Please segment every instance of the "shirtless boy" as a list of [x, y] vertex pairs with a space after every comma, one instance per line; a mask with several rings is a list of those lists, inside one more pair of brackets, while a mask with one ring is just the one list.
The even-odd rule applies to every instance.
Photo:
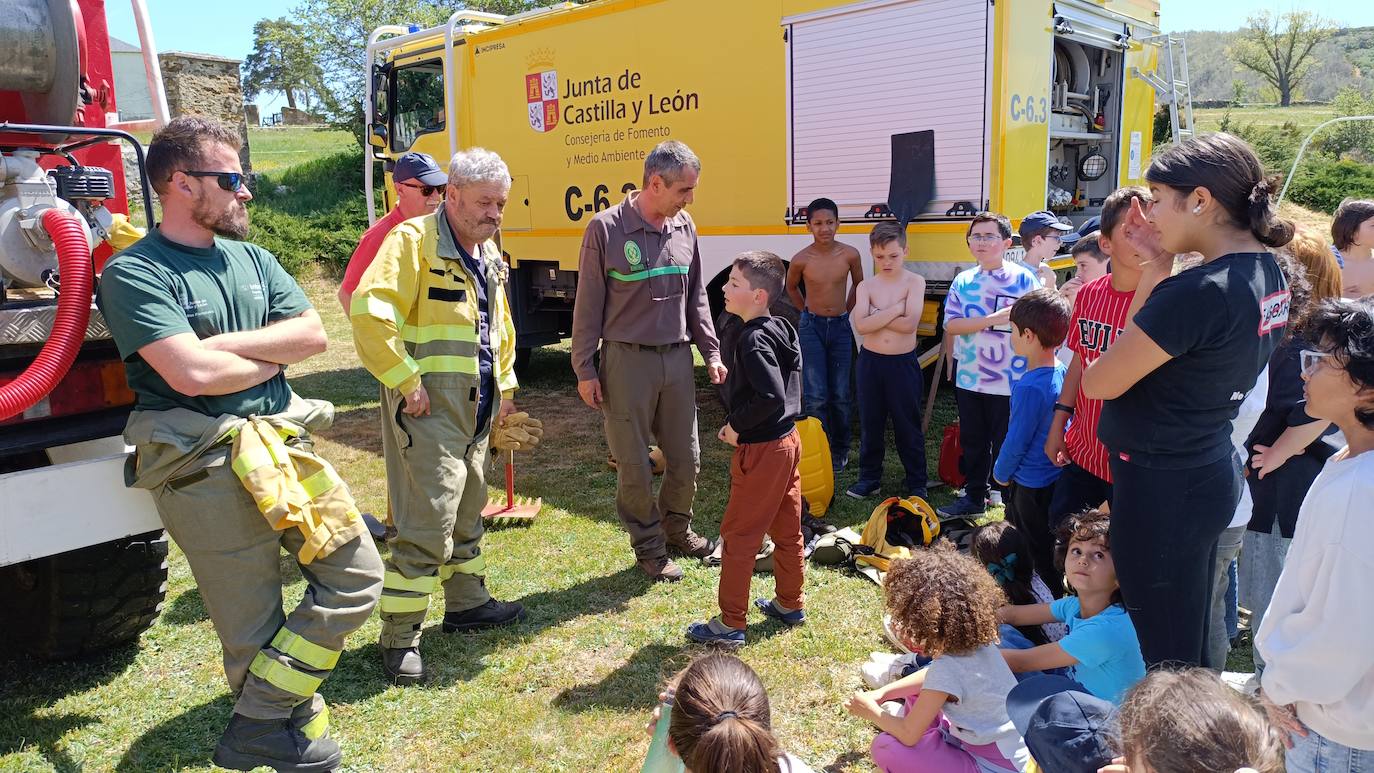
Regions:
[[927, 497], [925, 441], [921, 426], [923, 379], [916, 350], [918, 325], [924, 304], [925, 279], [904, 269], [907, 251], [905, 229], [895, 223], [879, 223], [870, 234], [870, 247], [875, 269], [874, 276], [858, 284], [853, 312], [855, 330], [863, 336], [857, 371], [861, 427], [859, 479], [845, 493], [852, 498], [868, 498], [878, 493], [881, 484], [886, 430], [889, 416], [893, 425], [894, 441], [905, 472], [901, 495]]
[[854, 307], [856, 289], [863, 276], [858, 250], [835, 240], [838, 227], [838, 208], [831, 199], [819, 198], [809, 204], [807, 225], [814, 241], [793, 256], [786, 278], [786, 290], [792, 302], [801, 312], [798, 332], [803, 356], [803, 414], [819, 418], [827, 433], [835, 472], [841, 471], [847, 464], [850, 444], [851, 400], [850, 388], [853, 357], [853, 335], [850, 325], [850, 312]]

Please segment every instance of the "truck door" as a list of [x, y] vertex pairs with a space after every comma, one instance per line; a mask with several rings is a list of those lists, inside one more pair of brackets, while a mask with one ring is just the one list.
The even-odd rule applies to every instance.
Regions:
[[989, 4], [964, 0], [912, 0], [908, 2], [865, 3], [784, 18], [788, 44], [788, 211], [793, 214], [816, 197], [830, 197], [839, 204], [841, 220], [853, 220], [880, 213], [889, 196], [892, 135], [929, 130], [934, 132], [935, 194], [922, 214], [942, 216], [961, 201], [981, 210], [987, 198], [987, 159], [989, 68]]

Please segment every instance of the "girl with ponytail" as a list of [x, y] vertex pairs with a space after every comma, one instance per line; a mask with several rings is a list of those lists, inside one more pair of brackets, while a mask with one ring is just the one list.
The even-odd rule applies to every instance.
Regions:
[[[699, 658], [676, 676], [670, 683], [673, 697], [668, 729], [669, 749], [681, 759], [687, 773], [813, 773], [809, 767], [791, 755], [782, 752], [772, 732], [768, 696], [757, 674], [745, 663], [732, 655], [716, 653]], [[650, 732], [660, 716], [656, 709]]]
[[[1240, 462], [1230, 441], [1231, 421], [1287, 328], [1290, 297], [1271, 249], [1285, 245], [1293, 237], [1293, 224], [1278, 217], [1272, 198], [1275, 188], [1250, 146], [1232, 135], [1220, 133], [1190, 138], [1156, 155], [1145, 176], [1154, 203], [1144, 206], [1137, 200], [1122, 227], [1124, 236], [1146, 261], [1125, 330], [1105, 353], [1084, 371], [1083, 394], [1105, 400], [1097, 433], [1109, 451], [1113, 481], [1111, 541], [1123, 599], [1134, 624], [1147, 666], [1169, 662], [1198, 665], [1205, 653], [1217, 541], [1234, 512], [1241, 491]], [[1175, 254], [1201, 253], [1202, 264], [1172, 275]]]

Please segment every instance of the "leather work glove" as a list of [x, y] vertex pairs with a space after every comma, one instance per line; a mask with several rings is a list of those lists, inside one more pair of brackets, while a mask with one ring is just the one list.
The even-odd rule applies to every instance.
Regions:
[[492, 431], [491, 440], [492, 447], [501, 451], [528, 451], [537, 446], [543, 435], [542, 422], [533, 418], [525, 411], [510, 414], [500, 420]]

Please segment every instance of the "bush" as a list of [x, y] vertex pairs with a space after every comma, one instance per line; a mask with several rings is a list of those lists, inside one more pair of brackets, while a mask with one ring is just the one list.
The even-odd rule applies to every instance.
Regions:
[[1306, 156], [1289, 188], [1288, 198], [1294, 202], [1311, 209], [1326, 213], [1334, 212], [1340, 201], [1348, 197], [1374, 198], [1374, 165], [1347, 160], [1332, 160], [1328, 158]]
[[274, 253], [285, 268], [294, 275], [310, 263], [318, 262], [335, 271], [341, 271], [368, 225], [363, 187], [362, 150], [348, 150], [288, 168], [279, 175], [259, 175], [254, 188], [255, 197], [250, 204], [252, 229], [249, 239]]

